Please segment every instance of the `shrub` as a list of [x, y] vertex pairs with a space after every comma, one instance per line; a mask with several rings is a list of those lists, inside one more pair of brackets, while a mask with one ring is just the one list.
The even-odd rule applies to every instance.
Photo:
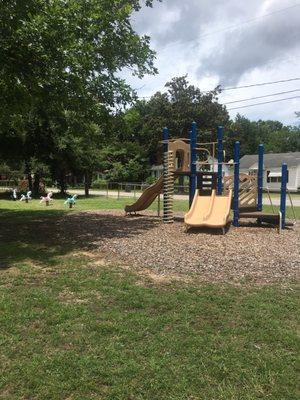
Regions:
[[146, 178], [145, 182], [150, 185], [151, 185], [158, 179], [153, 176], [150, 176]]
[[92, 189], [100, 189], [104, 187], [105, 185], [105, 188], [107, 184], [106, 180], [100, 179], [95, 179], [97, 180], [93, 180], [91, 186]]

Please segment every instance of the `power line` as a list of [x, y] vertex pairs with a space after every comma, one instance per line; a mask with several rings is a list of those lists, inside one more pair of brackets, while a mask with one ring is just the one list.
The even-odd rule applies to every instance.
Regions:
[[248, 105], [240, 106], [232, 108], [227, 109], [228, 111], [232, 110], [239, 109], [261, 105], [272, 103], [283, 101], [299, 98], [300, 98], [300, 96], [293, 96], [295, 97], [290, 97], [276, 100], [272, 100], [272, 101], [256, 103]]
[[295, 92], [299, 92], [300, 90], [300, 89], [296, 89], [292, 90], [286, 91], [274, 93], [260, 96], [253, 97], [245, 99], [237, 100], [224, 103], [223, 104], [223, 105], [227, 105], [230, 104], [243, 102], [257, 99], [269, 97], [285, 94]]
[[238, 24], [226, 27], [219, 30], [213, 31], [206, 34], [204, 34], [197, 38], [197, 40], [200, 38], [208, 36], [225, 31], [229, 30], [233, 30], [238, 28], [244, 25], [266, 17], [271, 16], [278, 13], [297, 7], [300, 5], [300, 3], [298, 3], [291, 6], [281, 9], [276, 10], [272, 12], [248, 19], [249, 20], [245, 20]]
[[235, 90], [237, 89], [248, 88], [252, 87], [269, 85], [274, 84], [288, 82], [292, 81], [296, 81], [300, 80], [300, 77], [296, 77], [298, 78], [293, 78], [282, 80], [267, 82], [258, 83], [254, 84], [239, 86], [233, 87], [221, 88], [221, 91]]
[[[258, 83], [254, 83], [250, 85], [236, 86], [224, 88], [222, 89], [221, 87], [221, 93], [225, 91], [226, 90], [230, 90], [243, 89], [253, 87], [270, 85], [274, 85], [274, 84], [287, 82], [300, 81], [300, 78], [291, 78], [289, 79], [283, 79], [279, 81], [265, 82]], [[138, 96], [139, 99], [150, 99], [153, 95], [151, 96]], [[213, 89], [211, 90], [205, 90], [201, 92], [203, 93], [210, 93]], [[225, 104], [229, 104], [231, 103], [227, 103]], [[284, 93], [283, 91], [282, 95]], [[253, 99], [248, 99], [251, 100]], [[243, 101], [245, 100], [240, 100]]]

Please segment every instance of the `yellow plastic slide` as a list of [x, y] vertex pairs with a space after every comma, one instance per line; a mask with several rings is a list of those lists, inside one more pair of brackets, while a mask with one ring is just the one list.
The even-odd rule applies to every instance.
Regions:
[[230, 190], [227, 196], [216, 196], [215, 190], [213, 190], [211, 196], [203, 196], [199, 195], [199, 191], [196, 190], [192, 205], [189, 211], [185, 216], [184, 221], [187, 227], [205, 227], [220, 228], [224, 228], [228, 222], [230, 214], [231, 201], [232, 195]]
[[154, 184], [150, 186], [144, 191], [136, 202], [131, 205], [126, 205], [125, 208], [125, 212], [128, 213], [140, 211], [147, 209], [161, 192], [163, 188], [163, 176], [161, 176]]

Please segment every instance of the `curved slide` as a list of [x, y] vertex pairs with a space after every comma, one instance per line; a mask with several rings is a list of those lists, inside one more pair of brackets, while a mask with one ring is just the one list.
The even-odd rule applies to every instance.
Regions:
[[161, 176], [155, 183], [147, 188], [141, 195], [136, 202], [131, 205], [126, 205], [125, 208], [125, 212], [128, 213], [141, 211], [147, 209], [161, 192], [163, 188], [163, 176]]
[[220, 228], [224, 228], [228, 222], [230, 213], [232, 194], [230, 190], [227, 196], [216, 196], [215, 190], [213, 190], [211, 196], [203, 196], [199, 195], [199, 191], [196, 190], [192, 205], [189, 211], [185, 216], [184, 221], [187, 227], [203, 227]]

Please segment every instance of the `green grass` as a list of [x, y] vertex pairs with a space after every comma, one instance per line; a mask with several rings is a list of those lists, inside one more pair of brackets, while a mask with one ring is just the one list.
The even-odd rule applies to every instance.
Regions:
[[[300, 193], [299, 191], [297, 192], [292, 192], [290, 193], [293, 200], [294, 198], [295, 200], [300, 198]], [[278, 192], [270, 192], [270, 197], [276, 199], [280, 198], [280, 193]], [[268, 194], [266, 193], [263, 194], [264, 198], [268, 200], [269, 198]]]
[[165, 399], [242, 400], [265, 399], [297, 399], [297, 378], [295, 370], [297, 346], [295, 326], [298, 317], [297, 308], [298, 297], [294, 290], [271, 287], [248, 289], [207, 285], [206, 286], [170, 284], [159, 285], [116, 268], [97, 268], [89, 258], [70, 256], [56, 259], [56, 263], [47, 265], [47, 260], [38, 268], [32, 266], [29, 262], [16, 265], [12, 272], [2, 271], [1, 276], [0, 319], [1, 355], [0, 398], [7, 399], [125, 399], [156, 400]]
[[[68, 211], [61, 199], [48, 208], [35, 201], [28, 204], [9, 201], [0, 201], [1, 232], [5, 231], [0, 248], [0, 399], [11, 400], [29, 399], [36, 400], [88, 400], [92, 399], [117, 400], [252, 400], [260, 399], [281, 400], [298, 400], [296, 366], [300, 343], [296, 333], [299, 322], [299, 294], [295, 285], [254, 287], [175, 282], [157, 282], [120, 268], [103, 265], [99, 254], [76, 251], [63, 236], [52, 237], [61, 223], [60, 217]], [[126, 200], [117, 200], [92, 198], [87, 200], [80, 199], [72, 212], [115, 207], [122, 208]]]
[[[111, 209], [117, 209], [124, 210], [125, 205], [134, 203], [137, 199], [129, 198], [122, 198], [118, 199], [114, 198], [109, 198], [98, 196], [92, 196], [86, 199], [82, 195], [78, 200], [74, 208], [70, 209], [64, 203], [64, 199], [56, 199], [46, 208], [45, 204], [40, 204], [38, 200], [31, 200], [28, 204], [18, 201], [15, 202], [10, 200], [0, 200], [0, 216], [9, 216], [13, 215], [15, 217], [22, 216], [39, 215], [43, 216], [60, 215], [66, 212], [72, 212], [87, 211]], [[188, 211], [188, 201], [174, 201], [174, 207], [175, 211]], [[157, 210], [157, 201], [156, 199], [149, 209], [152, 210]], [[161, 209], [162, 207], [162, 201], [161, 203]]]
[[[43, 204], [39, 204], [39, 200], [32, 200], [28, 204], [18, 201], [14, 202], [10, 200], [0, 200], [0, 216], [5, 217], [9, 217], [11, 216], [23, 218], [29, 218], [33, 215], [36, 217], [41, 216], [45, 217], [53, 215], [61, 215], [67, 212], [72, 212], [87, 211], [109, 209], [117, 209], [124, 210], [125, 205], [134, 203], [135, 199], [131, 198], [122, 198], [118, 199], [114, 198], [107, 198], [103, 196], [92, 196], [86, 199], [82, 195], [78, 200], [74, 208], [70, 209], [65, 205], [63, 199], [55, 199], [53, 203], [48, 207]], [[188, 201], [184, 200], [174, 200], [174, 212], [188, 212]], [[287, 217], [291, 219], [293, 215], [291, 208], [287, 206]], [[300, 207], [294, 207], [297, 219], [300, 219]], [[150, 207], [149, 209], [155, 211], [157, 210], [157, 199]], [[271, 206], [264, 206], [264, 210], [268, 212], [272, 212]], [[274, 206], [275, 213], [278, 211], [278, 206]], [[161, 202], [161, 210], [162, 208], [162, 200]]]

